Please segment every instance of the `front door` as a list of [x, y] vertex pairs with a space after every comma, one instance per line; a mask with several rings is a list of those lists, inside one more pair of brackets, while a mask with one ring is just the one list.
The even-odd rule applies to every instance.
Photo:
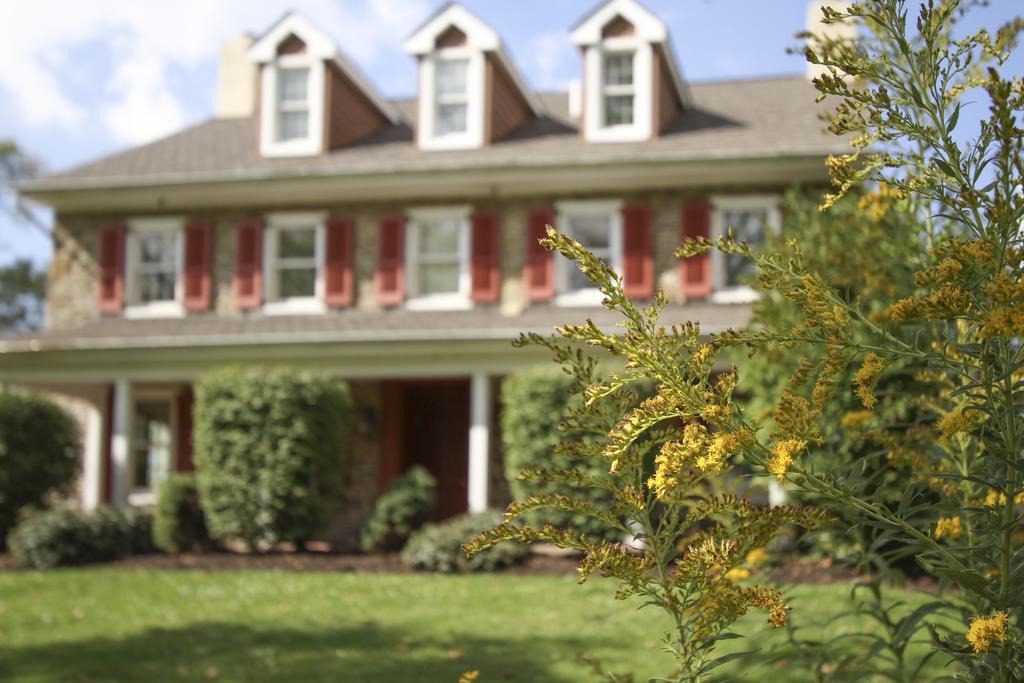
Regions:
[[[415, 465], [421, 465], [430, 471], [437, 480], [438, 502], [434, 517], [440, 521], [467, 511], [468, 482], [469, 380], [425, 380], [385, 382], [384, 392], [386, 396], [382, 427], [385, 431], [398, 431], [382, 435], [384, 467], [400, 474]], [[388, 453], [388, 441], [396, 452]], [[394, 460], [388, 467], [388, 459]]]

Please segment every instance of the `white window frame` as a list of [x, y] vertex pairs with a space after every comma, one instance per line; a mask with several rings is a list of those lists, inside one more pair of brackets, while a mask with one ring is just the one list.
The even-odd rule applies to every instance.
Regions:
[[[621, 36], [603, 39], [599, 44], [587, 47], [585, 53], [585, 93], [584, 124], [587, 140], [591, 142], [627, 142], [647, 140], [652, 136], [653, 76], [653, 46], [636, 36]], [[632, 94], [634, 98], [633, 124], [606, 126], [605, 97], [607, 89], [604, 84], [605, 60], [608, 55], [615, 55], [630, 51], [634, 54]]]
[[178, 423], [179, 419], [177, 407], [176, 395], [173, 390], [157, 389], [136, 391], [132, 401], [131, 445], [127, 462], [126, 483], [128, 490], [125, 502], [132, 507], [151, 507], [156, 504], [159, 491], [153, 488], [142, 488], [136, 487], [133, 481], [136, 450], [135, 437], [135, 423], [138, 413], [137, 407], [139, 403], [166, 402], [169, 408], [169, 449], [167, 467], [164, 479], [175, 473], [176, 469]]
[[[129, 220], [125, 248], [125, 263], [124, 294], [125, 298], [124, 317], [129, 318], [176, 317], [184, 316], [182, 275], [184, 263], [184, 220], [180, 217], [137, 217]], [[137, 301], [138, 293], [136, 283], [136, 276], [140, 265], [139, 244], [138, 236], [143, 233], [173, 231], [176, 236], [175, 271], [175, 295], [173, 300], [142, 303]]]
[[[269, 157], [308, 156], [320, 154], [323, 147], [325, 80], [325, 65], [323, 60], [315, 58], [308, 54], [289, 54], [278, 56], [263, 66], [261, 81], [261, 155]], [[278, 87], [279, 69], [309, 68], [309, 81], [307, 85], [307, 103], [309, 114], [307, 137], [284, 140], [279, 140], [280, 108]]]
[[[560, 202], [556, 204], [557, 224], [563, 233], [575, 239], [571, 230], [571, 218], [575, 215], [607, 214], [610, 218], [609, 249], [611, 253], [610, 266], [618, 272], [622, 273], [623, 251], [623, 231], [622, 212], [623, 202], [619, 200], [588, 200]], [[554, 302], [556, 306], [591, 306], [600, 305], [603, 295], [598, 288], [571, 289], [572, 271], [577, 268], [575, 263], [559, 257], [556, 261], [556, 296]]]
[[[420, 61], [420, 117], [418, 135], [419, 146], [426, 150], [451, 150], [479, 148], [484, 144], [484, 99], [485, 59], [482, 51], [469, 47], [453, 47], [440, 49], [422, 57]], [[435, 83], [437, 64], [446, 60], [468, 60], [467, 73], [466, 132], [435, 135], [436, 116], [438, 105]]]
[[[406, 244], [405, 265], [407, 293], [406, 306], [411, 310], [462, 310], [472, 308], [470, 262], [470, 220], [471, 208], [467, 206], [454, 206], [450, 207], [434, 207], [413, 209], [409, 211], [406, 227]], [[420, 295], [417, 290], [418, 274], [418, 256], [419, 224], [423, 221], [453, 218], [459, 221], [459, 283], [457, 292], [441, 294]]]
[[[264, 278], [264, 297], [263, 312], [272, 315], [281, 315], [321, 313], [327, 310], [324, 301], [325, 223], [328, 215], [324, 212], [288, 212], [268, 214], [264, 232], [263, 268]], [[283, 230], [310, 227], [315, 228], [315, 245], [314, 258], [316, 271], [314, 293], [313, 297], [300, 297], [280, 298], [276, 295], [278, 290], [277, 271], [279, 233]]]
[[[606, 49], [602, 51], [601, 80], [600, 84], [601, 92], [602, 128], [614, 127], [607, 123], [608, 114], [607, 101], [609, 97], [630, 96], [633, 100], [633, 121], [629, 124], [614, 124], [618, 126], [632, 126], [636, 121], [636, 96], [637, 76], [636, 71], [637, 53], [633, 51], [612, 51]], [[605, 83], [605, 77], [607, 70], [607, 62], [610, 57], [627, 56], [632, 56], [631, 73], [632, 82], [627, 85], [618, 84], [612, 85]]]
[[[756, 195], [725, 195], [712, 197], [711, 239], [717, 239], [725, 235], [729, 226], [725, 224], [725, 213], [732, 211], [750, 211], [765, 210], [767, 218], [767, 230], [777, 235], [781, 233], [781, 213], [779, 206], [782, 198], [777, 195], [760, 194]], [[725, 255], [716, 249], [711, 251], [712, 282], [713, 288], [710, 300], [715, 303], [731, 304], [755, 302], [759, 299], [759, 293], [748, 285], [729, 286], [726, 282]]]

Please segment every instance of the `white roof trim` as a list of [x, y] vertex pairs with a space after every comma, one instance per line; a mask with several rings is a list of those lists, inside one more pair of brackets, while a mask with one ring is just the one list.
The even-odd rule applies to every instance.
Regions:
[[453, 25], [467, 35], [467, 46], [484, 51], [498, 51], [501, 46], [501, 39], [497, 32], [462, 6], [452, 3], [443, 8], [407, 39], [404, 45], [405, 51], [416, 56], [428, 54], [434, 51], [437, 37]]
[[249, 49], [247, 54], [251, 60], [257, 63], [267, 63], [276, 59], [278, 45], [292, 33], [306, 44], [308, 54], [314, 58], [333, 62], [368, 98], [379, 111], [393, 124], [399, 123], [402, 118], [395, 106], [382, 95], [353, 63], [340, 52], [331, 37], [305, 17], [291, 11], [264, 33]]
[[602, 28], [619, 14], [633, 25], [638, 37], [649, 42], [666, 42], [668, 33], [665, 25], [657, 16], [634, 0], [609, 0], [605, 4], [598, 8], [574, 28], [570, 36], [573, 43], [579, 46], [597, 45], [602, 39]]
[[335, 56], [337, 49], [333, 40], [323, 31], [303, 16], [293, 12], [286, 15], [263, 34], [248, 50], [248, 57], [256, 63], [266, 63], [272, 61], [276, 58], [278, 45], [292, 33], [305, 43], [310, 56], [322, 59], [329, 59]]

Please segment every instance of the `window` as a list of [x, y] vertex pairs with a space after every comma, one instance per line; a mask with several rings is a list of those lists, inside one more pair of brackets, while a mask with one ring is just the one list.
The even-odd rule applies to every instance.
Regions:
[[[621, 270], [621, 236], [622, 230], [620, 202], [567, 202], [558, 205], [559, 225], [566, 234], [577, 241], [597, 257], [617, 270]], [[589, 305], [599, 303], [602, 296], [585, 275], [570, 261], [560, 258], [556, 263], [561, 270], [558, 274], [559, 295], [555, 302], [564, 305]]]
[[266, 246], [266, 300], [265, 313], [317, 312], [322, 309], [322, 283], [321, 268], [323, 261], [323, 234], [324, 216], [320, 214], [278, 214], [270, 216], [265, 234]]
[[435, 135], [440, 136], [466, 132], [468, 120], [468, 81], [469, 59], [442, 59], [437, 61], [435, 71]]
[[634, 104], [635, 100], [634, 77], [634, 70], [635, 52], [619, 52], [617, 53], [605, 53], [602, 83], [604, 122], [605, 127], [625, 125], [632, 125], [634, 121]]
[[165, 400], [148, 400], [135, 403], [134, 424], [129, 465], [129, 503], [136, 505], [154, 504], [154, 496], [161, 483], [170, 474], [172, 459], [172, 436], [171, 403]]
[[278, 141], [286, 141], [298, 139], [305, 139], [309, 137], [309, 68], [280, 68], [278, 75], [278, 116], [277, 137]]
[[413, 212], [407, 230], [408, 251], [407, 264], [410, 301], [410, 307], [460, 308], [469, 306], [469, 274], [468, 267], [469, 245], [469, 209], [433, 209]]
[[[730, 228], [736, 241], [744, 242], [757, 250], [765, 244], [769, 231], [779, 232], [781, 219], [778, 208], [778, 198], [771, 196], [736, 196], [713, 198], [712, 238], [726, 235]], [[738, 254], [723, 254], [717, 251], [712, 251], [712, 264], [714, 287], [713, 300], [725, 303], [738, 303], [756, 300], [757, 294], [750, 286], [757, 270], [749, 260]]]
[[179, 279], [183, 256], [182, 222], [178, 219], [147, 218], [130, 220], [127, 244], [126, 317], [140, 317], [152, 315], [173, 315], [181, 313]]

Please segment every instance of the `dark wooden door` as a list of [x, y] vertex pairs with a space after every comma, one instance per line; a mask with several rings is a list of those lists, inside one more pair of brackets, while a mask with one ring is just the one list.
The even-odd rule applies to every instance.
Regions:
[[438, 485], [438, 503], [435, 514], [436, 519], [445, 519], [467, 511], [468, 476], [469, 381], [417, 381], [401, 383], [398, 410], [401, 414], [399, 434], [401, 470], [405, 471], [414, 465], [423, 465], [436, 477]]

